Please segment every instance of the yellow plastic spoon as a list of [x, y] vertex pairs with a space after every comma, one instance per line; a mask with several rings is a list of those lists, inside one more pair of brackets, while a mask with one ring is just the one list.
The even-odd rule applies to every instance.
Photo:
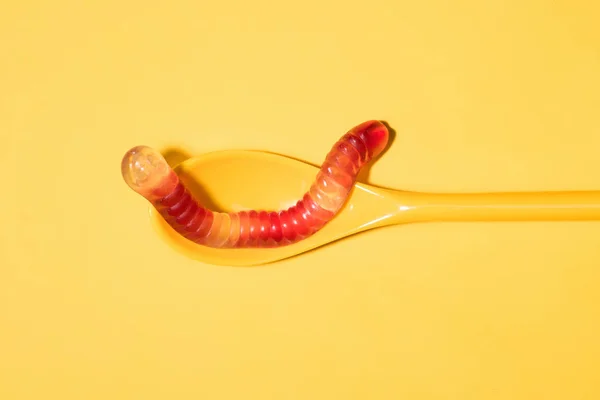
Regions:
[[[266, 264], [292, 257], [357, 233], [386, 226], [419, 222], [465, 221], [559, 221], [600, 220], [600, 191], [584, 192], [499, 193], [479, 194], [447, 194], [419, 193], [385, 189], [357, 182], [346, 204], [337, 216], [315, 234], [297, 243], [278, 248], [254, 249], [216, 249], [196, 244], [186, 239], [173, 230], [151, 206], [150, 210], [153, 224], [163, 239], [176, 249], [191, 258], [209, 264], [235, 266], [253, 266]], [[291, 206], [303, 195], [314, 180], [318, 167], [292, 158], [266, 152], [237, 150], [210, 153], [189, 159], [176, 166], [175, 170], [182, 181], [202, 204], [214, 210], [227, 211], [239, 211], [247, 209], [279, 210]]]

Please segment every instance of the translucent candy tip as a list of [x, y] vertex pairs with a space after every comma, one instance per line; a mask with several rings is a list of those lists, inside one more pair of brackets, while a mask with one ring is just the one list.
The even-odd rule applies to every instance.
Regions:
[[121, 168], [123, 179], [131, 189], [146, 197], [152, 192], [163, 185], [171, 170], [170, 166], [159, 152], [147, 146], [136, 146], [128, 151], [124, 156], [122, 161]]

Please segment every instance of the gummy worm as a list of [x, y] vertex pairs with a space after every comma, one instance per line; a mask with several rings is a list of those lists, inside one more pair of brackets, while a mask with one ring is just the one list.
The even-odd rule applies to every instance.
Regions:
[[363, 123], [351, 129], [337, 141], [328, 154], [308, 192], [292, 207], [279, 211], [265, 211], [216, 212], [203, 207], [192, 195], [159, 152], [145, 146], [137, 146], [128, 151], [123, 158], [121, 167], [123, 178], [130, 188], [148, 200], [172, 228], [186, 238], [198, 244], [215, 248], [237, 248], [276, 247], [291, 244], [312, 235], [333, 219], [345, 203], [362, 167], [380, 154], [388, 144], [389, 132], [383, 123], [373, 120]]

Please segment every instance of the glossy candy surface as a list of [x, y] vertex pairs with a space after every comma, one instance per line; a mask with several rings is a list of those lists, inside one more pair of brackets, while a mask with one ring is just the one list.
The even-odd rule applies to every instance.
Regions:
[[338, 140], [327, 155], [310, 189], [295, 205], [285, 210], [258, 210], [227, 213], [213, 211], [206, 208], [194, 198], [159, 152], [144, 146], [135, 147], [126, 153], [122, 162], [123, 179], [135, 191], [152, 203], [155, 208], [172, 228], [191, 241], [203, 245], [216, 248], [276, 247], [296, 242], [315, 233], [334, 217], [345, 203], [362, 167], [383, 151], [388, 143], [389, 133], [385, 125], [378, 121], [367, 121], [353, 128]]

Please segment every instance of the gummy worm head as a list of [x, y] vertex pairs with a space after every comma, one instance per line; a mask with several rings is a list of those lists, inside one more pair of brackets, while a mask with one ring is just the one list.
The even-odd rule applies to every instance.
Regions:
[[146, 146], [136, 146], [128, 151], [123, 158], [121, 166], [121, 170], [123, 178], [129, 187], [136, 192], [147, 198], [161, 195], [164, 192], [168, 193], [168, 191], [173, 188], [168, 183], [176, 184], [173, 178], [175, 178], [175, 173], [164, 158], [158, 151]]

